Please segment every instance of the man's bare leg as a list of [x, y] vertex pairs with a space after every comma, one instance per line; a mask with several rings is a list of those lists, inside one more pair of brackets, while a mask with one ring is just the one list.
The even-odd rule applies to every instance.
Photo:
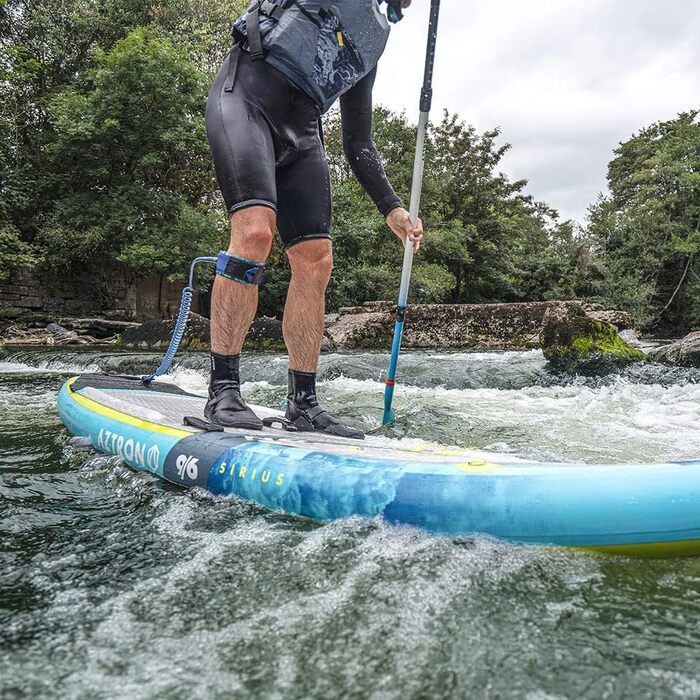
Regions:
[[[245, 338], [256, 313], [258, 302], [258, 285], [245, 285], [217, 275], [213, 286], [211, 310], [211, 345], [213, 352], [223, 355], [237, 355], [241, 351]], [[261, 263], [266, 261], [271, 249], [276, 223], [276, 214], [271, 208], [260, 206], [253, 206], [234, 213], [231, 218], [231, 239], [227, 253]]]
[[283, 320], [283, 334], [289, 354], [289, 369], [305, 372], [316, 373], [324, 326], [325, 304], [325, 293], [333, 268], [332, 242], [328, 239], [312, 239], [298, 244], [288, 249], [287, 254], [292, 272], [291, 283], [288, 291]]
[[342, 437], [361, 438], [365, 436], [359, 431], [346, 426], [319, 407], [316, 396], [315, 381], [324, 326], [325, 304], [325, 294], [333, 266], [332, 245], [330, 239], [311, 239], [291, 247], [287, 252], [292, 272], [292, 276], [284, 312], [283, 332], [289, 355], [289, 385], [287, 418], [302, 430], [315, 430]]
[[[240, 283], [217, 275], [213, 287], [211, 317], [211, 375], [208, 402], [205, 409], [205, 416], [211, 421], [224, 426], [248, 429], [262, 429], [262, 422], [245, 403], [240, 394], [239, 360], [242, 346], [257, 309], [258, 301], [258, 286]], [[259, 264], [266, 261], [270, 251], [275, 228], [275, 212], [267, 207], [255, 206], [234, 213], [231, 219], [231, 240], [227, 253]]]

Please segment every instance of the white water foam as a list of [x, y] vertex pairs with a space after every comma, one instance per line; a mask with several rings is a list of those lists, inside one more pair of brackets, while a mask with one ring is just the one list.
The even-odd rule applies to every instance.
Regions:
[[[421, 429], [422, 414], [452, 424], [451, 432], [458, 444], [489, 450], [496, 449], [539, 461], [640, 462], [671, 461], [700, 458], [700, 384], [677, 384], [666, 387], [656, 384], [638, 384], [619, 377], [611, 383], [593, 387], [577, 383], [566, 386], [539, 387], [533, 386], [517, 390], [497, 389], [466, 389], [422, 388], [402, 385], [398, 388], [394, 402], [400, 416], [406, 416], [412, 430]], [[322, 384], [322, 394], [338, 403], [359, 404], [363, 411], [372, 410], [377, 424], [381, 413], [382, 387], [376, 381], [339, 378]]]
[[51, 362], [41, 363], [38, 365], [31, 365], [23, 363], [11, 362], [0, 362], [0, 374], [64, 374], [68, 372], [73, 372], [77, 373], [86, 372], [100, 372], [99, 367], [94, 364], [79, 367], [74, 365]]
[[[394, 401], [400, 420], [407, 420], [410, 438], [402, 440], [405, 446], [429, 445], [437, 448], [439, 443], [494, 453], [502, 460], [518, 457], [535, 461], [608, 463], [623, 462], [643, 463], [700, 459], [700, 384], [641, 384], [619, 377], [605, 384], [590, 386], [582, 380], [563, 386], [531, 386], [520, 389], [453, 389], [399, 385]], [[319, 382], [319, 394], [325, 405], [360, 419], [367, 429], [379, 428], [383, 409], [383, 384], [372, 379], [355, 379], [342, 376]], [[254, 402], [270, 403], [276, 409], [285, 389], [263, 381], [244, 383], [242, 392]], [[178, 369], [167, 379], [194, 393], [206, 394], [207, 377], [203, 371]], [[534, 355], [538, 350], [525, 353], [502, 353], [496, 356], [485, 355], [490, 361], [500, 357], [505, 364], [513, 360], [507, 356]], [[437, 442], [431, 434], [431, 420], [447, 427]]]
[[[425, 664], [429, 663], [435, 642], [435, 621], [450, 615], [451, 607], [472, 597], [474, 586], [507, 587], [533, 567], [554, 567], [554, 578], [585, 581], [598, 570], [596, 561], [588, 557], [517, 548], [480, 538], [466, 545], [411, 530], [355, 519], [336, 522], [304, 532], [291, 532], [258, 516], [223, 530], [203, 531], [198, 524], [199, 506], [192, 497], [171, 495], [153, 505], [161, 512], [150, 521], [150, 528], [161, 538], [160, 548], [178, 553], [166, 568], [161, 567], [123, 590], [83, 591], [54, 578], [54, 572], [79, 565], [76, 555], [42, 562], [34, 581], [49, 602], [46, 621], [58, 626], [65, 619], [81, 620], [70, 629], [52, 636], [52, 650], [61, 649], [82, 660], [60, 676], [63, 697], [83, 697], [86, 680], [94, 697], [147, 698], [176, 692], [195, 698], [248, 694], [245, 683], [258, 664], [266, 669], [269, 697], [289, 697], [289, 691], [301, 683], [312, 683], [314, 697], [327, 697], [334, 678], [346, 689], [368, 674], [375, 674], [374, 697], [397, 698], [411, 688], [419, 688]], [[310, 661], [302, 657], [298, 639], [324, 650], [315, 661], [318, 678], [301, 677]], [[372, 649], [401, 649], [392, 659], [392, 674], [381, 673], [381, 658], [374, 659]], [[263, 583], [271, 557], [281, 578]], [[208, 501], [208, 508], [223, 513], [236, 503]], [[216, 592], [233, 606], [208, 608]], [[24, 668], [43, 662], [29, 653], [23, 660]], [[336, 567], [327, 571], [326, 560], [343, 554]], [[260, 589], [244, 588], [245, 579], [261, 582]]]

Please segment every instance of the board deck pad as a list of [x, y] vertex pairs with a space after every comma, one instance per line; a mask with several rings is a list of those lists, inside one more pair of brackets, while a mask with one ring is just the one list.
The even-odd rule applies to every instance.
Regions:
[[[452, 460], [463, 463], [465, 459], [495, 458], [493, 454], [477, 450], [468, 450], [427, 444], [421, 441], [408, 441], [404, 447], [399, 440], [367, 435], [363, 441], [307, 432], [291, 432], [277, 427], [265, 428], [260, 431], [241, 430], [226, 428], [224, 433], [262, 441], [269, 441], [292, 447], [316, 447], [330, 453], [351, 456], [360, 453], [367, 456], [386, 457], [396, 456], [409, 461], [423, 461], [432, 459], [437, 463]], [[184, 423], [185, 416], [203, 418], [207, 398], [188, 393], [173, 385], [173, 392], [168, 391], [166, 384], [158, 384], [158, 390], [131, 385], [127, 389], [117, 385], [109, 388], [98, 388], [86, 382], [78, 390], [80, 394], [100, 404], [113, 409], [156, 424], [195, 433], [201, 431]], [[262, 406], [250, 405], [261, 420], [270, 417], [283, 417], [283, 412]], [[508, 462], [519, 462], [517, 458], [508, 455]]]

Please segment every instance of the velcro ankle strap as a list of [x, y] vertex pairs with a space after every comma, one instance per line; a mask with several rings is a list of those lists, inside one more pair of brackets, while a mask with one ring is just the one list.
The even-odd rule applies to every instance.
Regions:
[[244, 284], [260, 286], [264, 280], [266, 267], [265, 263], [257, 263], [238, 256], [233, 256], [221, 250], [217, 258], [216, 274], [231, 280]]
[[311, 423], [322, 414], [327, 412], [319, 406], [315, 406], [305, 411], [306, 418], [307, 417]]

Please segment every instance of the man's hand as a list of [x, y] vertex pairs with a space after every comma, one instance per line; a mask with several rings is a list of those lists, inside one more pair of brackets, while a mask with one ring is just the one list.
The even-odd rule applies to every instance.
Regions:
[[413, 244], [413, 250], [414, 254], [418, 252], [423, 238], [423, 226], [422, 222], [419, 218], [415, 227], [412, 226], [408, 211], [401, 207], [397, 207], [390, 212], [386, 219], [387, 224], [405, 245], [407, 240]]

